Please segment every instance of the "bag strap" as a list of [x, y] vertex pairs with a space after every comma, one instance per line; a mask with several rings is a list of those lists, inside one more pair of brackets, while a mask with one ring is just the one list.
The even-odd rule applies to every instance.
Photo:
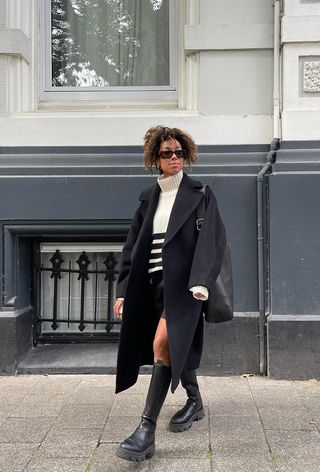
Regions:
[[197, 208], [197, 212], [196, 216], [197, 216], [196, 222], [196, 226], [199, 231], [200, 231], [204, 218], [205, 215], [208, 202], [207, 203], [208, 198], [207, 189], [207, 185], [205, 185], [199, 190], [203, 193], [203, 197], [200, 202]]

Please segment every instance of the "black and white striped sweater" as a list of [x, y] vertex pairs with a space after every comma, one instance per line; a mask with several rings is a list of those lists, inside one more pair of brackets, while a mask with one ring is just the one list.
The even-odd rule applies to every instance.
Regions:
[[153, 236], [149, 261], [149, 273], [164, 269], [162, 268], [162, 249], [169, 220], [172, 209], [177, 193], [180, 184], [184, 173], [181, 170], [180, 172], [172, 176], [165, 178], [161, 175], [158, 179], [158, 183], [161, 189], [157, 208], [154, 216], [153, 225]]
[[[150, 251], [149, 266], [148, 270], [149, 274], [163, 269], [162, 260], [162, 250], [168, 225], [169, 220], [174, 202], [184, 173], [181, 170], [180, 172], [172, 176], [165, 178], [161, 175], [158, 179], [158, 183], [161, 189], [157, 208], [154, 216], [153, 225], [153, 237]], [[193, 293], [200, 293], [202, 297], [198, 296], [195, 298], [207, 299], [208, 295], [207, 287], [197, 286], [190, 289]]]

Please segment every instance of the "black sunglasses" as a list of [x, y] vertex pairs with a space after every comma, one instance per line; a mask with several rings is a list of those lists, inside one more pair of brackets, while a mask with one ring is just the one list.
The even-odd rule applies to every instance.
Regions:
[[173, 154], [178, 158], [184, 158], [186, 154], [186, 151], [184, 150], [177, 150], [173, 151], [171, 150], [168, 150], [164, 151], [160, 151], [158, 155], [164, 159], [170, 159], [173, 155]]

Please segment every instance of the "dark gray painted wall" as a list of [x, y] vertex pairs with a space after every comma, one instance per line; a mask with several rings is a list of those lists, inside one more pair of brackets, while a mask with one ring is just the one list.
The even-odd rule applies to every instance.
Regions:
[[320, 143], [282, 143], [269, 181], [270, 199], [270, 263], [272, 316], [268, 318], [268, 356], [269, 374], [274, 377], [301, 378], [320, 378], [320, 345], [319, 341], [320, 327], [320, 223], [319, 200], [320, 176]]
[[[0, 154], [0, 221], [3, 229], [1, 243], [3, 258], [2, 273], [4, 280], [2, 291], [2, 319], [4, 323], [8, 303], [15, 310], [27, 307], [33, 303], [31, 296], [31, 245], [33, 238], [52, 239], [123, 239], [137, 204], [141, 190], [155, 181], [155, 177], [147, 176], [143, 168], [141, 149], [135, 148], [45, 149], [1, 149]], [[256, 209], [256, 177], [266, 158], [268, 146], [207, 146], [200, 148], [200, 162], [192, 169], [191, 176], [207, 184], [211, 185], [216, 195], [221, 213], [226, 225], [233, 259], [235, 311], [244, 313], [228, 326], [208, 328], [206, 336], [207, 353], [204, 358], [205, 371], [236, 373], [247, 371], [259, 372], [258, 331], [258, 321], [256, 317], [247, 317], [246, 312], [258, 312]], [[216, 365], [212, 362], [210, 349], [231, 353]], [[16, 329], [16, 344], [22, 343], [19, 353], [24, 351], [30, 344]], [[225, 370], [217, 365], [229, 366]], [[0, 337], [6, 334], [5, 327]]]

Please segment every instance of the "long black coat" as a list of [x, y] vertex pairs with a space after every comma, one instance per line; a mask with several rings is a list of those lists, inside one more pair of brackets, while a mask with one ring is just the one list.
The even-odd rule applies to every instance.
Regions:
[[[218, 276], [226, 243], [225, 229], [221, 219], [213, 193], [209, 189], [208, 202], [205, 220], [199, 232], [196, 226], [196, 209], [203, 196], [201, 183], [184, 174], [171, 212], [162, 253], [164, 286], [164, 299], [172, 373], [171, 391], [174, 391], [178, 385], [183, 368], [195, 369], [199, 367], [202, 352], [203, 334], [202, 302], [194, 298], [188, 288], [198, 285], [210, 287]], [[153, 187], [142, 192], [140, 197], [141, 203], [135, 214], [121, 257], [117, 290], [117, 297], [124, 297], [123, 315], [118, 353], [116, 388], [117, 393], [130, 387], [136, 382], [140, 365], [153, 364], [153, 340], [159, 320], [153, 309], [148, 271], [148, 264], [152, 237], [153, 219], [158, 203], [160, 188], [157, 182]]]

